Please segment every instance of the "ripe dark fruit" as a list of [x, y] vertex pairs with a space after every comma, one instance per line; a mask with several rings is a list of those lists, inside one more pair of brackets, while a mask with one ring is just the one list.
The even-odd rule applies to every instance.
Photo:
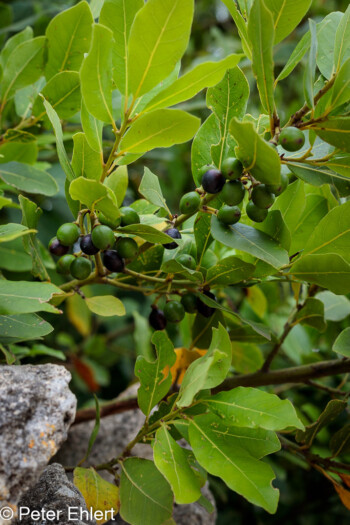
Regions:
[[58, 273], [63, 274], [69, 274], [70, 272], [70, 267], [72, 263], [75, 259], [74, 255], [70, 254], [67, 254], [63, 256], [57, 261], [56, 269]]
[[279, 139], [279, 143], [284, 149], [288, 151], [293, 152], [300, 150], [303, 146], [305, 142], [305, 136], [303, 132], [299, 129], [295, 127], [287, 127], [280, 132]]
[[223, 175], [219, 170], [215, 169], [211, 169], [204, 174], [202, 180], [202, 187], [206, 192], [211, 194], [215, 194], [219, 193], [222, 189], [225, 183], [225, 179]]
[[[171, 228], [167, 230], [166, 229], [165, 233], [174, 239], [181, 239], [181, 233], [175, 228]], [[175, 242], [171, 242], [169, 243], [163, 244], [164, 248], [171, 250], [176, 249], [178, 246], [179, 245]]]
[[214, 165], [210, 165], [208, 164], [200, 168], [200, 169], [198, 173], [197, 178], [200, 185], [202, 182], [203, 175], [208, 171], [211, 170], [216, 170], [216, 168]]
[[103, 263], [106, 268], [110, 271], [114, 273], [115, 272], [122, 272], [124, 269], [125, 265], [124, 260], [119, 254], [116, 250], [106, 250], [103, 256]]
[[106, 250], [114, 245], [115, 241], [114, 233], [112, 229], [105, 225], [97, 225], [93, 230], [91, 236], [93, 244], [100, 250]]
[[227, 225], [231, 225], [236, 223], [240, 220], [241, 216], [241, 212], [239, 208], [237, 206], [233, 206], [223, 205], [219, 210], [217, 216], [220, 222], [221, 222]]
[[191, 313], [195, 313], [197, 310], [197, 296], [191, 293], [186, 293], [188, 294], [183, 295], [181, 299], [181, 303], [183, 306], [186, 312]]
[[243, 170], [243, 166], [241, 162], [236, 158], [232, 157], [229, 157], [223, 161], [221, 168], [223, 174], [227, 179], [232, 180], [237, 179], [242, 176]]
[[77, 225], [73, 223], [66, 223], [62, 225], [61, 225], [57, 231], [57, 237], [61, 244], [65, 246], [70, 246], [74, 244], [77, 240], [79, 238], [80, 232], [80, 231]]
[[243, 184], [239, 181], [229, 181], [224, 184], [221, 194], [221, 197], [225, 204], [230, 206], [234, 206], [240, 203], [244, 199], [245, 193], [245, 189]]
[[[197, 298], [197, 308], [199, 313], [203, 316], [207, 318], [211, 317], [215, 312], [216, 309], [207, 305], [198, 297]], [[215, 295], [208, 291], [204, 292], [204, 294], [209, 298], [215, 301], [216, 301], [216, 299]]]
[[258, 208], [254, 203], [250, 201], [247, 205], [246, 208], [246, 212], [248, 216], [252, 221], [257, 222], [263, 222], [266, 218], [268, 214], [268, 210], [266, 209]]
[[50, 242], [49, 245], [49, 250], [51, 254], [58, 256], [62, 256], [68, 253], [69, 250], [69, 246], [65, 246], [62, 244], [60, 242], [55, 236]]
[[126, 226], [140, 223], [140, 218], [138, 214], [133, 208], [129, 207], [123, 207], [120, 209], [121, 215], [121, 224], [122, 226]]
[[168, 301], [165, 306], [164, 309], [164, 314], [167, 320], [167, 321], [171, 322], [176, 323], [180, 322], [184, 317], [185, 315], [185, 311], [183, 305], [178, 301]]
[[195, 270], [196, 266], [196, 262], [194, 258], [190, 255], [186, 254], [182, 254], [177, 257], [176, 256], [176, 261], [177, 261], [181, 264], [187, 268], [192, 269], [190, 270]]
[[90, 260], [83, 257], [79, 257], [74, 260], [70, 266], [70, 272], [73, 277], [79, 280], [83, 280], [87, 278], [90, 274], [92, 270], [92, 264]]
[[135, 257], [137, 255], [138, 251], [138, 246], [134, 239], [128, 238], [120, 238], [117, 245], [117, 250], [119, 255], [123, 258], [131, 259]]
[[271, 207], [275, 200], [275, 198], [274, 194], [269, 191], [266, 185], [262, 184], [258, 185], [253, 190], [251, 195], [253, 203], [259, 208], [263, 209], [267, 209]]
[[190, 214], [194, 213], [199, 209], [200, 203], [200, 197], [198, 193], [196, 192], [190, 192], [182, 196], [180, 203], [180, 210], [182, 214]]
[[167, 324], [167, 320], [163, 312], [163, 311], [160, 310], [156, 308], [152, 308], [152, 310], [149, 316], [149, 322], [150, 326], [156, 330], [163, 330], [165, 329]]
[[276, 196], [278, 196], [282, 194], [288, 186], [289, 182], [289, 179], [287, 175], [282, 173], [281, 176], [281, 183], [276, 185], [266, 185], [266, 188], [272, 193]]
[[96, 247], [93, 243], [91, 234], [88, 234], [81, 237], [80, 242], [80, 247], [82, 251], [82, 252], [88, 255], [94, 255], [98, 253], [100, 249]]

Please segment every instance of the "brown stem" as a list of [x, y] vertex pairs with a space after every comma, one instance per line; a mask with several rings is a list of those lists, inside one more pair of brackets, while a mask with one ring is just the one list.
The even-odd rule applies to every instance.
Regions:
[[[117, 401], [100, 406], [100, 417], [106, 417], [113, 414], [121, 413], [126, 411], [138, 409], [138, 404], [137, 399], [130, 399], [123, 401]], [[87, 421], [94, 420], [96, 416], [96, 412], [95, 408], [85, 408], [77, 411], [75, 419], [73, 425], [78, 424]]]

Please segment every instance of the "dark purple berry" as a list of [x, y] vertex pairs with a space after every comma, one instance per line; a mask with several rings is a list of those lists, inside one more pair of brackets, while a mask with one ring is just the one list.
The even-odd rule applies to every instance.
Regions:
[[103, 257], [103, 261], [104, 265], [109, 271], [114, 272], [121, 272], [123, 271], [125, 266], [124, 259], [120, 257], [120, 256], [116, 250], [106, 250], [104, 253]]
[[204, 174], [202, 180], [202, 187], [206, 192], [211, 194], [215, 194], [219, 193], [222, 189], [226, 181], [222, 173], [218, 170], [211, 169]]
[[[181, 233], [175, 228], [170, 228], [163, 233], [165, 233], [174, 239], [181, 239]], [[171, 242], [169, 243], [163, 244], [164, 248], [171, 250], [176, 249], [178, 246], [179, 245], [175, 242]]]
[[[211, 317], [215, 312], [216, 309], [207, 305], [198, 297], [197, 298], [197, 309], [199, 313], [203, 316], [207, 318]], [[208, 291], [205, 291], [204, 294], [206, 296], [214, 301], [216, 301], [216, 299], [215, 295]]]
[[62, 256], [68, 253], [69, 249], [69, 246], [65, 246], [61, 244], [59, 240], [55, 237], [50, 241], [49, 246], [49, 250], [51, 254], [58, 256]]
[[88, 255], [94, 255], [98, 253], [99, 249], [93, 244], [91, 234], [88, 234], [81, 237], [80, 242], [80, 247], [83, 253], [84, 253]]
[[152, 306], [152, 310], [149, 316], [149, 322], [150, 326], [156, 330], [163, 330], [165, 329], [167, 324], [167, 320], [164, 314], [164, 312]]

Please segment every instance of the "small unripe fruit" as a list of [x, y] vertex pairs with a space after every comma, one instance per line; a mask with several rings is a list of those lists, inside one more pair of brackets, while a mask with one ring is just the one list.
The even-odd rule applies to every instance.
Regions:
[[303, 146], [305, 142], [305, 136], [303, 132], [299, 129], [295, 127], [287, 127], [282, 130], [279, 136], [279, 144], [287, 151], [294, 152], [300, 150]]
[[165, 306], [164, 309], [164, 314], [167, 320], [167, 321], [171, 322], [176, 323], [180, 322], [184, 317], [185, 315], [185, 311], [183, 305], [178, 301], [168, 301]]
[[70, 272], [70, 267], [72, 263], [75, 259], [74, 255], [70, 254], [67, 254], [63, 256], [57, 261], [56, 268], [57, 272], [61, 274], [69, 274]]
[[[216, 309], [212, 307], [207, 305], [198, 297], [197, 298], [197, 308], [199, 313], [203, 316], [207, 318], [211, 317], [215, 312]], [[204, 292], [204, 294], [209, 298], [215, 301], [216, 301], [216, 299], [215, 295], [208, 291]]]
[[194, 258], [190, 255], [186, 254], [182, 254], [177, 257], [176, 258], [177, 263], [178, 262], [187, 268], [192, 269], [190, 270], [195, 270], [196, 266], [196, 262]]
[[74, 260], [70, 266], [70, 272], [73, 277], [79, 280], [83, 280], [88, 278], [91, 273], [92, 269], [92, 264], [90, 260], [82, 257], [79, 257]]
[[257, 222], [263, 222], [266, 218], [268, 214], [268, 210], [266, 209], [258, 208], [254, 203], [250, 201], [247, 205], [246, 207], [246, 211], [247, 215], [252, 221]]
[[215, 165], [212, 165], [208, 164], [202, 167], [201, 167], [198, 173], [197, 178], [200, 185], [202, 183], [202, 179], [204, 175], [207, 171], [213, 170], [217, 170], [216, 169]]
[[62, 225], [61, 225], [57, 231], [57, 238], [60, 242], [62, 244], [65, 246], [70, 246], [74, 244], [77, 240], [79, 238], [80, 232], [80, 231], [77, 225], [73, 223], [66, 223]]
[[60, 242], [55, 236], [49, 243], [49, 250], [52, 255], [61, 256], [67, 254], [69, 250], [69, 246], [66, 246], [60, 243]]
[[202, 180], [202, 186], [205, 191], [210, 194], [215, 194], [219, 193], [222, 189], [225, 183], [225, 179], [221, 172], [218, 170], [211, 169], [204, 174]]
[[105, 250], [113, 246], [115, 242], [115, 239], [113, 230], [107, 226], [103, 225], [97, 225], [92, 231], [91, 237], [93, 243], [97, 248], [101, 250]]
[[289, 182], [289, 179], [287, 174], [281, 173], [281, 180], [280, 184], [272, 185], [266, 185], [266, 188], [272, 193], [276, 196], [278, 196], [282, 194], [288, 186]]
[[156, 308], [152, 308], [152, 310], [149, 316], [149, 322], [150, 326], [156, 330], [163, 330], [165, 329], [167, 324], [167, 320], [164, 314], [164, 312]]
[[186, 194], [181, 198], [180, 203], [180, 212], [183, 214], [190, 214], [194, 213], [199, 209], [200, 203], [200, 197], [198, 193], [193, 191]]
[[[181, 239], [181, 233], [175, 228], [170, 228], [164, 232], [172, 238], [175, 239]], [[171, 242], [169, 243], [163, 244], [164, 248], [171, 250], [176, 249], [178, 246], [179, 245], [175, 242]]]
[[117, 249], [118, 253], [122, 258], [131, 259], [135, 257], [137, 255], [138, 251], [138, 246], [135, 240], [131, 238], [120, 238], [117, 244]]
[[197, 296], [192, 293], [187, 293], [181, 297], [181, 304], [182, 304], [186, 312], [191, 313], [195, 313], [197, 310]]
[[129, 207], [123, 207], [120, 209], [121, 217], [121, 224], [122, 226], [126, 226], [140, 223], [140, 218], [138, 214], [133, 208]]
[[220, 195], [222, 199], [226, 204], [230, 206], [234, 206], [242, 202], [244, 198], [245, 194], [245, 189], [243, 184], [239, 181], [230, 181], [225, 183], [225, 184]]
[[103, 255], [103, 263], [106, 268], [110, 271], [114, 273], [117, 272], [122, 272], [124, 269], [125, 265], [124, 260], [119, 254], [116, 250], [107, 250]]
[[223, 223], [223, 224], [230, 225], [237, 223], [240, 219], [241, 217], [241, 213], [240, 209], [236, 206], [231, 206], [223, 205], [219, 210], [217, 216], [219, 221]]
[[98, 253], [100, 249], [96, 247], [93, 243], [91, 234], [88, 234], [81, 237], [80, 242], [80, 247], [82, 252], [88, 255], [94, 255]]
[[237, 158], [233, 157], [229, 157], [223, 161], [221, 168], [223, 174], [227, 179], [232, 180], [237, 179], [241, 177], [243, 172], [243, 166], [242, 164]]
[[258, 208], [267, 209], [271, 207], [275, 200], [275, 198], [274, 194], [270, 192], [266, 186], [267, 185], [261, 184], [260, 185], [255, 187], [252, 192], [251, 197], [253, 202]]

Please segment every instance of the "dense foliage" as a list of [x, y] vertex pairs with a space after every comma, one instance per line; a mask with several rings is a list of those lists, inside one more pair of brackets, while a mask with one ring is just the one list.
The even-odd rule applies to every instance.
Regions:
[[[276, 512], [281, 489], [281, 509], [275, 517], [290, 522], [290, 507], [302, 505], [308, 523], [324, 523], [322, 505], [342, 519], [350, 507], [350, 431], [347, 375], [350, 370], [350, 254], [350, 140], [350, 8], [308, 0], [225, 0], [214, 2], [186, 0], [96, 0], [67, 4], [44, 2], [37, 13], [30, 3], [0, 4], [2, 51], [0, 57], [0, 209], [0, 346], [3, 364], [62, 362], [73, 372], [72, 387], [83, 406], [96, 391], [96, 414], [103, 416], [104, 404], [136, 378], [140, 384], [136, 401], [145, 416], [144, 426], [119, 457], [92, 470], [75, 468], [75, 482], [90, 502], [102, 497], [130, 524], [171, 523], [173, 502], [184, 504], [199, 500], [210, 511], [210, 504], [200, 492], [209, 475], [221, 512], [220, 523], [248, 520], [272, 524]], [[138, 442], [148, 443], [153, 449], [154, 461], [129, 456]], [[106, 470], [115, 474], [116, 486], [105, 484], [96, 472]], [[87, 450], [91, 449], [98, 430], [99, 416]], [[85, 493], [93, 479], [94, 493]], [[110, 412], [119, 401], [106, 405]], [[235, 497], [232, 507], [224, 502]]]

